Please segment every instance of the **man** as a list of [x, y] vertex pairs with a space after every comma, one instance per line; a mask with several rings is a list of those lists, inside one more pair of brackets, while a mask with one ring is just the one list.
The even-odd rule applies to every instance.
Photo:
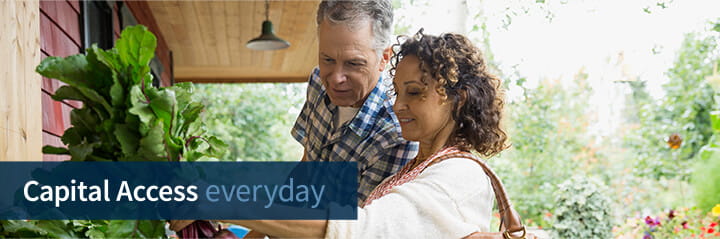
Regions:
[[417, 143], [403, 140], [401, 136], [399, 123], [392, 109], [392, 103], [387, 94], [390, 84], [385, 82], [382, 75], [392, 54], [390, 43], [393, 18], [392, 7], [388, 0], [368, 1], [338, 1], [326, 0], [319, 4], [317, 16], [319, 48], [318, 57], [318, 67], [314, 69], [310, 77], [305, 104], [292, 130], [293, 137], [305, 147], [304, 161], [358, 161], [359, 173], [358, 201], [360, 205], [370, 193], [382, 180], [398, 171], [404, 164], [416, 156], [418, 149]]

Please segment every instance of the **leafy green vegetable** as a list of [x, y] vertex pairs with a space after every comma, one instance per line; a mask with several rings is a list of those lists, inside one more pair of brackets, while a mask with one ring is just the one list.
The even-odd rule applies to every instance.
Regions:
[[219, 158], [227, 146], [217, 138], [205, 136], [205, 131], [200, 114], [204, 108], [202, 104], [193, 100], [192, 93], [193, 87], [189, 84], [179, 84], [175, 86], [163, 88], [155, 88], [151, 86], [152, 78], [148, 62], [153, 58], [156, 45], [156, 37], [143, 26], [125, 28], [116, 44], [116, 48], [104, 50], [94, 46], [88, 49], [86, 55], [75, 55], [63, 58], [57, 57], [48, 57], [37, 67], [37, 71], [44, 76], [57, 79], [68, 84], [55, 91], [54, 100], [75, 100], [83, 102], [83, 108], [73, 110], [71, 114], [72, 127], [63, 135], [63, 142], [69, 145], [67, 150], [53, 147], [45, 147], [44, 153], [55, 154], [70, 154], [73, 161], [191, 161], [207, 158]]
[[[87, 54], [81, 54], [65, 57], [47, 57], [35, 70], [45, 77], [57, 79], [67, 84], [56, 91], [52, 98], [57, 101], [74, 100], [83, 102], [83, 108], [72, 110], [70, 117], [72, 127], [66, 130], [61, 138], [68, 148], [49, 146], [43, 148], [43, 153], [70, 155], [72, 161], [191, 161], [221, 157], [228, 146], [216, 137], [207, 135], [201, 113], [205, 106], [193, 99], [193, 86], [187, 83], [163, 88], [153, 88], [149, 64], [154, 55], [157, 38], [141, 25], [125, 28], [116, 43], [116, 48], [104, 50], [94, 45], [87, 50]], [[164, 221], [136, 220], [45, 220], [33, 221], [9, 220], [0, 222], [0, 237], [105, 238], [152, 238], [165, 237]]]

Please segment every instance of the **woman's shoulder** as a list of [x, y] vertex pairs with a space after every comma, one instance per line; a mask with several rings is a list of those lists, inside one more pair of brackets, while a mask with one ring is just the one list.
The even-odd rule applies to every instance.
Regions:
[[465, 157], [450, 157], [445, 159], [439, 160], [430, 164], [423, 172], [438, 173], [461, 172], [466, 172], [475, 173], [480, 172], [484, 173], [482, 166], [476, 161], [474, 161], [479, 159], [473, 159]]
[[449, 194], [460, 195], [468, 195], [477, 193], [488, 190], [490, 186], [490, 182], [481, 165], [472, 159], [461, 157], [452, 157], [433, 164], [427, 167], [416, 179], [431, 182], [436, 185], [444, 188]]

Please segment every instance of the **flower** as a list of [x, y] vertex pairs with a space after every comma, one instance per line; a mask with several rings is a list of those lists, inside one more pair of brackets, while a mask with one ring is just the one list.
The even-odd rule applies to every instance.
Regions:
[[658, 217], [654, 219], [649, 216], [648, 215], [645, 219], [645, 223], [652, 228], [652, 227], [656, 226], [660, 226], [661, 224], [661, 223]]
[[712, 215], [715, 216], [720, 216], [720, 204], [716, 204], [712, 209]]
[[682, 144], [682, 137], [677, 133], [672, 133], [667, 139], [666, 137], [666, 141], [668, 145], [671, 149], [678, 149]]
[[645, 223], [648, 225], [651, 225], [651, 227], [654, 222], [653, 219], [649, 216], [648, 215], [645, 219]]
[[715, 227], [719, 225], [717, 224], [719, 223], [713, 222], [709, 224], [707, 229], [706, 230], [707, 233], [710, 234], [714, 233], [716, 231], [715, 228]]
[[[636, 217], [628, 218], [625, 226], [620, 227], [617, 231], [613, 230], [615, 234], [620, 236], [615, 238], [641, 238], [645, 239], [666, 238], [713, 238], [720, 239], [720, 218], [714, 216], [706, 209], [693, 208], [691, 209], [678, 207], [680, 208], [666, 209], [656, 214], [651, 214], [644, 217]], [[720, 204], [717, 208], [720, 209]]]

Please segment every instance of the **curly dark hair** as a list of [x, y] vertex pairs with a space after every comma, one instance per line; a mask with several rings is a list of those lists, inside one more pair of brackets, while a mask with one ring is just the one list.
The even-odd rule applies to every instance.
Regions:
[[474, 150], [486, 157], [496, 155], [508, 147], [506, 144], [507, 134], [500, 128], [503, 104], [503, 93], [500, 88], [501, 80], [488, 72], [481, 51], [477, 48], [463, 35], [448, 33], [437, 36], [423, 34], [422, 29], [413, 37], [409, 37], [401, 44], [399, 43], [402, 37], [398, 38], [398, 43], [393, 46], [394, 55], [391, 61], [392, 65], [390, 73], [393, 77], [398, 64], [403, 57], [409, 55], [416, 56], [420, 61], [420, 68], [423, 74], [422, 80], [426, 85], [429, 78], [437, 81], [436, 90], [442, 97], [451, 101], [453, 105], [453, 118], [456, 123], [455, 130], [451, 135], [447, 145], [457, 147], [462, 150], [469, 151]]

